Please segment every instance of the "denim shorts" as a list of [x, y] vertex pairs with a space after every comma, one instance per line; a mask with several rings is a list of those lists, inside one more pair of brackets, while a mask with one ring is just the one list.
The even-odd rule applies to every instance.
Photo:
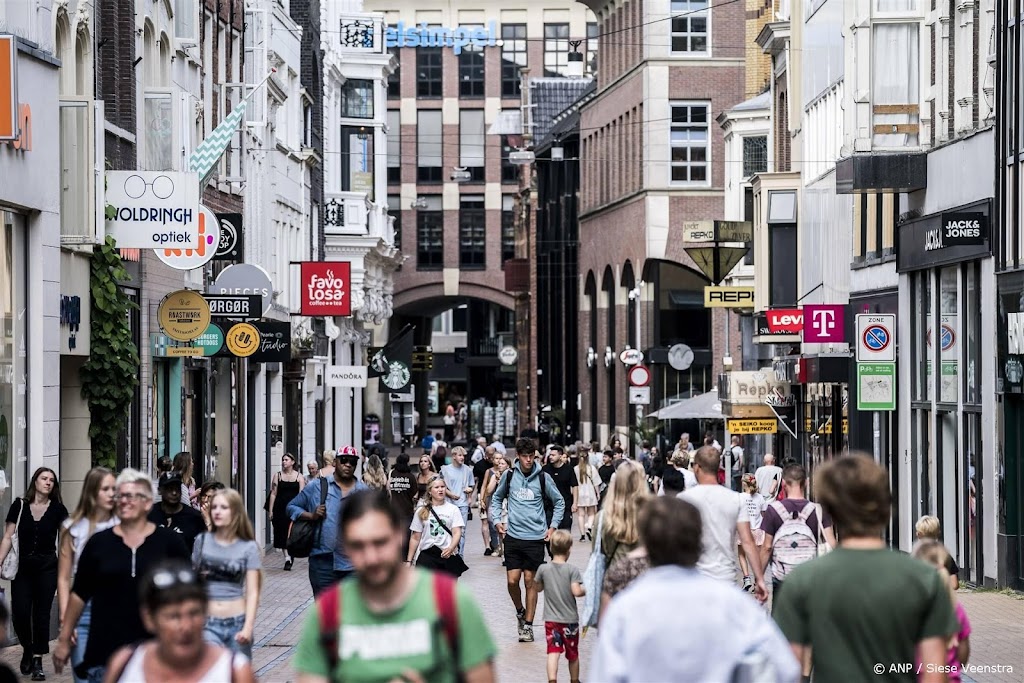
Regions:
[[245, 620], [244, 614], [227, 618], [208, 617], [204, 629], [203, 636], [206, 641], [224, 646], [233, 652], [240, 653], [251, 659], [252, 643], [241, 645], [235, 640], [235, 636], [243, 629]]

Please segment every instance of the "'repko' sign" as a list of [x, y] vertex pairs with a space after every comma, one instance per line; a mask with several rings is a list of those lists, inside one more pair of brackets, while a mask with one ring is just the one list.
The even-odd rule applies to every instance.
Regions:
[[351, 316], [351, 288], [350, 284], [351, 264], [347, 262], [301, 262], [301, 315], [318, 317]]

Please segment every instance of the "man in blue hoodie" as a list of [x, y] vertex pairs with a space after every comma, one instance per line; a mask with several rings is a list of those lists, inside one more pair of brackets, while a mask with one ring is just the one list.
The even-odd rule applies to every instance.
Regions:
[[[508, 500], [508, 523], [497, 523], [495, 528], [503, 538], [508, 591], [516, 610], [520, 642], [534, 642], [532, 626], [539, 594], [534, 582], [534, 575], [539, 566], [544, 563], [545, 543], [559, 526], [565, 511], [565, 503], [551, 477], [542, 471], [540, 463], [536, 462], [537, 452], [534, 442], [526, 437], [516, 442], [517, 463], [502, 476], [491, 499], [489, 514], [493, 520], [502, 520], [502, 503]], [[553, 513], [549, 524], [545, 511], [545, 499], [551, 503]], [[525, 578], [526, 602], [524, 607], [520, 585], [520, 578]]]

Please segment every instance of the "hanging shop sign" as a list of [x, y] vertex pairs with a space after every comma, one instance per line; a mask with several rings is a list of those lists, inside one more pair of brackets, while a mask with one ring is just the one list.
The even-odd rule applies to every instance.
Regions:
[[19, 138], [18, 117], [17, 48], [17, 38], [13, 35], [0, 35], [0, 141], [12, 141]]
[[744, 435], [773, 434], [777, 432], [777, 419], [766, 418], [764, 419], [733, 419], [727, 420], [727, 431], [732, 435]]
[[629, 348], [621, 352], [619, 356], [620, 362], [628, 366], [636, 366], [644, 360], [644, 353], [638, 349]]
[[291, 324], [287, 322], [271, 321], [263, 320], [252, 323], [258, 331], [260, 338], [258, 348], [249, 358], [255, 362], [287, 362], [291, 360]]
[[203, 333], [193, 341], [193, 345], [200, 350], [202, 356], [209, 357], [216, 355], [224, 345], [225, 337], [223, 332], [217, 324], [211, 323]]
[[347, 262], [319, 262], [307, 261], [300, 264], [301, 274], [300, 278], [302, 295], [300, 312], [302, 316], [317, 317], [351, 316], [351, 264]]
[[829, 304], [827, 305], [804, 305], [803, 310], [804, 317], [803, 334], [803, 342], [808, 343], [842, 343], [846, 341], [845, 334], [845, 304]]
[[325, 368], [324, 380], [325, 385], [329, 387], [342, 387], [363, 388], [367, 386], [368, 380], [367, 368], [364, 366], [329, 366]]
[[217, 319], [226, 319], [244, 321], [261, 319], [262, 315], [262, 297], [257, 295], [209, 294], [205, 294], [204, 297], [209, 304], [212, 318]]
[[220, 235], [214, 257], [215, 261], [238, 263], [244, 260], [244, 240], [242, 218], [242, 214], [238, 213], [215, 214], [219, 225]]
[[385, 45], [388, 49], [406, 47], [451, 47], [456, 56], [462, 53], [464, 48], [471, 47], [477, 49], [496, 46], [498, 39], [497, 21], [490, 21], [487, 27], [466, 27], [450, 28], [431, 26], [424, 22], [417, 25], [407, 25], [404, 21], [400, 21], [394, 26], [387, 26], [384, 30]]
[[719, 391], [720, 399], [727, 402], [731, 405], [764, 405], [769, 396], [788, 396], [790, 393], [788, 384], [778, 379], [774, 370], [767, 368], [756, 371], [734, 371], [727, 374], [727, 380], [719, 383]]
[[257, 295], [261, 297], [260, 314], [265, 315], [270, 309], [272, 304], [273, 286], [271, 279], [264, 269], [256, 265], [243, 263], [229, 266], [222, 271], [215, 281], [209, 288], [209, 292], [215, 294], [246, 295]]
[[754, 304], [754, 287], [718, 286], [705, 286], [704, 291], [705, 297], [704, 304], [705, 308], [751, 308]]
[[258, 351], [260, 344], [260, 334], [256, 328], [250, 323], [237, 323], [229, 329], [225, 337], [225, 347], [231, 355], [242, 358], [246, 358], [251, 356]]
[[107, 171], [106, 176], [106, 203], [114, 208], [114, 217], [106, 222], [106, 233], [115, 239], [118, 247], [164, 249], [168, 248], [197, 250], [199, 246], [200, 207], [198, 174], [164, 171]]
[[169, 338], [181, 342], [189, 342], [194, 340], [206, 330], [210, 323], [210, 312], [208, 304], [199, 292], [188, 290], [179, 290], [166, 295], [158, 307], [158, 319], [160, 327]]
[[499, 360], [503, 365], [510, 366], [516, 364], [519, 356], [518, 350], [513, 346], [504, 346], [499, 350], [498, 355]]
[[202, 267], [213, 259], [216, 247], [219, 242], [220, 236], [219, 224], [214, 213], [205, 206], [200, 204], [198, 218], [199, 222], [197, 247], [194, 249], [170, 248], [154, 250], [157, 256], [163, 263], [177, 270], [190, 270]]
[[769, 335], [799, 334], [803, 331], [804, 323], [804, 311], [796, 308], [789, 308], [787, 309], [773, 309], [765, 312], [766, 321]]

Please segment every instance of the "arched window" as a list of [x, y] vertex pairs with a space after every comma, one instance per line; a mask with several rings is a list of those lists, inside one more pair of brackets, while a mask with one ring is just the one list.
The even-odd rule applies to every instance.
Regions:
[[159, 77], [158, 86], [167, 88], [170, 84], [170, 74], [171, 56], [170, 43], [167, 34], [161, 34], [159, 45], [159, 53], [158, 62]]
[[637, 336], [636, 315], [639, 302], [630, 295], [631, 290], [635, 289], [636, 283], [633, 268], [631, 262], [627, 260], [623, 268], [621, 280], [621, 286], [626, 295], [627, 307], [627, 314], [624, 322], [624, 326], [627, 332], [626, 337], [627, 342], [630, 347], [635, 349], [639, 348], [639, 340]]
[[84, 26], [80, 26], [77, 35], [75, 46], [75, 94], [87, 97], [93, 97], [93, 88], [91, 50], [91, 40], [89, 31]]
[[55, 42], [54, 48], [56, 58], [62, 63], [59, 80], [59, 95], [73, 94], [73, 82], [71, 78], [74, 72], [74, 65], [70, 48], [70, 28], [66, 12], [60, 12], [56, 21]]
[[156, 49], [156, 41], [154, 29], [151, 23], [147, 20], [144, 24], [143, 38], [142, 63], [144, 78], [143, 83], [144, 87], [153, 87], [159, 83], [159, 70], [158, 55]]

